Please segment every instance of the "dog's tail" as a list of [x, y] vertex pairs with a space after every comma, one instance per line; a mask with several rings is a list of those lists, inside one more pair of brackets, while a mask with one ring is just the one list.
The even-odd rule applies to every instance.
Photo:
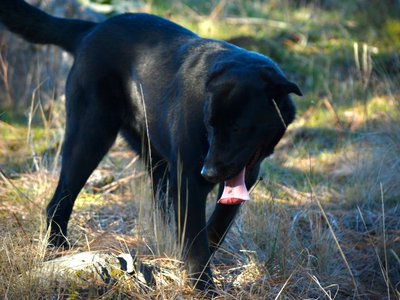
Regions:
[[75, 50], [79, 44], [81, 38], [92, 28], [97, 24], [97, 23], [72, 19], [67, 19], [54, 17], [28, 4], [22, 0], [0, 0], [0, 21], [11, 31], [19, 35], [23, 38], [32, 43], [47, 44], [51, 44], [59, 46], [74, 55]]

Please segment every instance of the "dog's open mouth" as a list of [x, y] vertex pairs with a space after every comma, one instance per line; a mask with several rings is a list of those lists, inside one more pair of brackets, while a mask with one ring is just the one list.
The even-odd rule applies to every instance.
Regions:
[[261, 149], [258, 149], [252, 157], [246, 166], [235, 176], [229, 179], [224, 182], [224, 188], [223, 193], [221, 197], [216, 203], [227, 205], [236, 205], [246, 201], [250, 200], [250, 196], [245, 183], [245, 179], [246, 169], [248, 170], [252, 169], [260, 157], [261, 155]]

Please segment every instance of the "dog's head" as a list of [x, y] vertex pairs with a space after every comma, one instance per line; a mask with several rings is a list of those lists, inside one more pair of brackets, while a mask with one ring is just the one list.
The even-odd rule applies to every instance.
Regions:
[[273, 152], [274, 148], [283, 135], [288, 125], [295, 119], [295, 107], [289, 96], [290, 92], [302, 96], [301, 92], [297, 85], [286, 78], [283, 73], [274, 62], [265, 57], [251, 61], [226, 61], [216, 64], [210, 73], [206, 84], [207, 94], [204, 110], [204, 120], [208, 133], [209, 149], [201, 172], [204, 178], [215, 183], [229, 179], [237, 175], [244, 167], [251, 168], [259, 161]]

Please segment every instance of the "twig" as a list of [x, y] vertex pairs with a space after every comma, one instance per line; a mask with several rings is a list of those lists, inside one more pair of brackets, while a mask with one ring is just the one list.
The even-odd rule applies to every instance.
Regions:
[[[263, 18], [241, 17], [227, 17], [222, 20], [229, 24], [234, 25], [258, 25], [272, 27], [282, 29], [288, 28], [292, 25], [286, 22], [285, 22], [267, 19]], [[212, 18], [209, 16], [199, 15], [195, 15], [190, 18], [195, 21], [202, 21]]]
[[279, 299], [282, 293], [290, 281], [292, 277], [295, 273], [296, 270], [292, 272], [287, 279], [284, 284], [279, 291], [277, 295], [274, 299], [277, 300]]
[[16, 190], [19, 195], [27, 200], [31, 203], [33, 203], [33, 201], [24, 193], [13, 183], [9, 179], [5, 174], [1, 168], [0, 169], [0, 178], [15, 190]]
[[336, 111], [335, 110], [331, 102], [330, 102], [328, 98], [324, 98], [323, 101], [323, 102], [325, 106], [333, 115], [334, 116], [336, 125], [338, 130], [343, 131], [343, 126]]
[[116, 188], [123, 183], [128, 182], [129, 180], [141, 177], [145, 174], [145, 172], [141, 172], [137, 174], [133, 174], [119, 179], [99, 188], [94, 187], [92, 188], [96, 191], [105, 192], [109, 192]]
[[226, 0], [221, 0], [215, 7], [211, 13], [210, 15], [210, 19], [215, 19], [220, 15], [224, 8], [226, 4]]
[[273, 27], [283, 29], [287, 28], [291, 25], [286, 22], [279, 21], [261, 18], [241, 17], [228, 17], [224, 19], [227, 23], [235, 25], [239, 24], [248, 25], [268, 25], [269, 27]]
[[4, 126], [11, 130], [17, 130], [17, 128], [11, 125], [4, 121], [0, 120], [0, 126]]
[[283, 125], [285, 129], [287, 129], [287, 125], [286, 124], [279, 108], [277, 104], [273, 98], [272, 101], [276, 110]]
[[29, 239], [29, 235], [26, 232], [19, 219], [15, 213], [14, 212], [12, 213], [16, 221], [16, 222], [21, 229], [25, 237]]

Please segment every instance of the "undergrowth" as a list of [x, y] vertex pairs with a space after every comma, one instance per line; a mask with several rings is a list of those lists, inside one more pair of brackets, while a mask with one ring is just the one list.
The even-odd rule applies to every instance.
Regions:
[[[245, 1], [159, 1], [138, 1], [134, 9], [154, 12], [173, 19], [204, 36], [226, 39], [238, 45], [271, 56], [303, 90], [304, 98], [294, 98], [298, 108], [297, 119], [277, 148], [274, 155], [263, 163], [261, 178], [252, 192], [252, 200], [245, 204], [212, 263], [220, 299], [396, 299], [400, 297], [400, 129], [399, 51], [400, 45], [398, 5], [394, 0], [384, 7], [379, 0], [369, 5], [355, 1]], [[162, 227], [152, 205], [149, 179], [137, 157], [120, 138], [92, 176], [77, 200], [69, 228], [69, 237], [72, 248], [68, 253], [47, 249], [44, 209], [54, 190], [57, 180], [64, 123], [63, 96], [57, 87], [63, 85], [69, 62], [63, 53], [64, 65], [52, 59], [41, 60], [55, 50], [30, 47], [4, 32], [0, 64], [2, 72], [0, 130], [0, 296], [5, 299], [130, 299], [152, 299], [203, 298], [188, 287], [172, 229]], [[155, 262], [166, 270], [164, 284], [142, 288], [127, 275], [111, 283], [89, 281], [85, 283], [68, 282], [61, 286], [53, 280], [44, 280], [36, 275], [38, 269], [55, 257], [85, 251], [97, 251], [134, 254], [143, 262]], [[33, 61], [21, 72], [17, 57], [25, 57], [24, 61]], [[113, 6], [110, 13], [120, 12], [112, 9], [128, 10], [129, 6]], [[216, 202], [212, 195], [207, 206], [210, 212]], [[10, 74], [18, 74], [31, 80], [18, 80]], [[13, 51], [6, 51], [4, 40]]]

